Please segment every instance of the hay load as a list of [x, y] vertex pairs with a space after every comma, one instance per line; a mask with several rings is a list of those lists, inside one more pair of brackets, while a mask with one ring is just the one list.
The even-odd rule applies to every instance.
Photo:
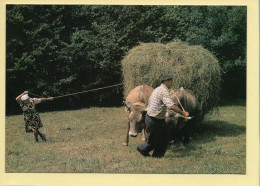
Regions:
[[196, 96], [199, 102], [200, 119], [203, 119], [204, 115], [210, 111], [215, 106], [219, 99], [221, 76], [220, 67], [217, 60], [212, 53], [200, 46], [192, 46], [180, 41], [177, 41], [166, 44], [152, 43], [144, 43], [130, 50], [122, 62], [122, 67], [124, 82], [124, 93], [125, 97], [134, 87], [143, 84], [156, 88], [160, 84], [159, 77], [162, 73], [172, 74], [174, 81], [173, 89], [183, 87], [192, 90]]

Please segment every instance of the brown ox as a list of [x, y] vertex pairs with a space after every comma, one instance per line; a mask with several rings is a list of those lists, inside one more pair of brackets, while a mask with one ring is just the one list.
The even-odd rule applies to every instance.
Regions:
[[142, 138], [143, 141], [146, 141], [145, 132], [145, 126], [144, 117], [146, 113], [145, 109], [148, 103], [149, 98], [152, 93], [154, 89], [152, 87], [145, 85], [140, 85], [133, 89], [128, 95], [125, 102], [127, 114], [127, 121], [126, 134], [125, 139], [123, 143], [124, 146], [128, 146], [129, 138], [129, 136], [134, 137], [136, 137], [141, 131], [143, 135]]

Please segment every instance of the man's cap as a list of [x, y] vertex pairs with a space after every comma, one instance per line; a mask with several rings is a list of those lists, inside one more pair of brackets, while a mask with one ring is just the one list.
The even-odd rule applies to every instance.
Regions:
[[162, 83], [169, 80], [173, 80], [173, 79], [172, 75], [168, 74], [164, 74], [160, 76], [160, 79], [161, 83]]

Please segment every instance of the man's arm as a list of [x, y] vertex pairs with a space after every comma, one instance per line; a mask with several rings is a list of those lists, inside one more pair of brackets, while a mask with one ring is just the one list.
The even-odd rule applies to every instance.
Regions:
[[190, 116], [189, 115], [189, 113], [187, 112], [182, 111], [177, 105], [173, 105], [171, 109], [176, 112], [186, 117]]
[[181, 110], [172, 100], [169, 93], [170, 92], [164, 91], [162, 93], [162, 99], [163, 103], [167, 106], [167, 108], [172, 110], [186, 117], [190, 116], [189, 115], [189, 113], [187, 112], [181, 111]]
[[172, 108], [175, 104], [171, 98], [169, 92], [168, 93], [165, 89], [165, 91], [162, 91], [161, 94], [161, 99], [164, 104], [165, 104], [168, 109], [172, 109]]

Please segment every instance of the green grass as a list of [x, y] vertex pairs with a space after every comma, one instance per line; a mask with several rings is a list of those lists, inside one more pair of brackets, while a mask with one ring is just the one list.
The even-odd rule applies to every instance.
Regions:
[[160, 159], [149, 157], [146, 158], [140, 155], [136, 150], [137, 145], [142, 143], [140, 134], [137, 138], [130, 138], [129, 147], [124, 147], [121, 145], [124, 139], [126, 118], [124, 108], [94, 108], [70, 111], [42, 113], [40, 114], [44, 127], [40, 129], [47, 137], [47, 142], [35, 143], [34, 138], [32, 133], [26, 134], [24, 129], [23, 116], [19, 115], [6, 117], [6, 172], [23, 172], [27, 173], [38, 172], [59, 172], [92, 173], [181, 173], [220, 174], [224, 173], [239, 174], [246, 174], [246, 110], [245, 103], [240, 101], [239, 104], [231, 104], [218, 107], [216, 110], [207, 115], [199, 130], [201, 132], [194, 137], [189, 145], [180, 147], [172, 146], [168, 149], [164, 157]]

